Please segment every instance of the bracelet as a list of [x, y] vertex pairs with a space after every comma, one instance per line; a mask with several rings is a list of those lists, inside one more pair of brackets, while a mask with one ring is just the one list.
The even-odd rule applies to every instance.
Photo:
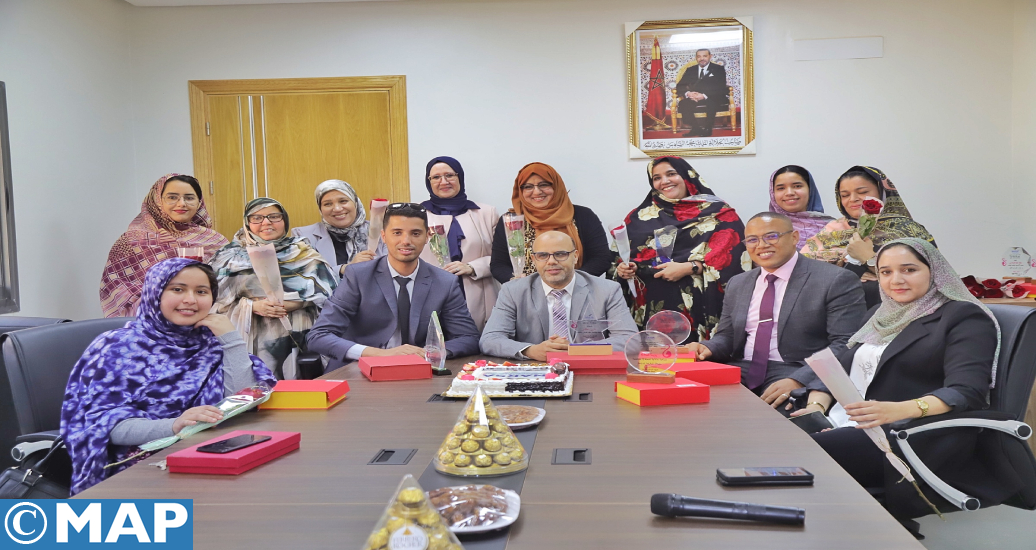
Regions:
[[929, 411], [929, 404], [925, 401], [919, 398], [914, 400], [918, 407], [921, 411], [921, 415], [920, 418], [923, 418], [927, 416]]
[[826, 407], [821, 403], [817, 402], [813, 401], [815, 402], [808, 402], [806, 406], [813, 405], [818, 405], [821, 409], [823, 414], [827, 415], [827, 407]]

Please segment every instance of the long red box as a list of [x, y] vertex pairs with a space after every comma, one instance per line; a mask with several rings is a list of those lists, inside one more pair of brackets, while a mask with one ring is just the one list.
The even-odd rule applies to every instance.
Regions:
[[399, 356], [377, 357], [360, 357], [359, 362], [360, 371], [370, 380], [375, 381], [388, 381], [422, 379], [432, 378], [431, 364], [416, 355], [401, 355]]
[[705, 403], [710, 402], [710, 391], [708, 385], [688, 380], [678, 379], [676, 383], [670, 384], [652, 384], [621, 382], [615, 382], [617, 397], [640, 406], [650, 406], [676, 404]]
[[[170, 472], [179, 473], [238, 475], [299, 448], [301, 436], [300, 432], [286, 432], [237, 430], [169, 455], [166, 460]], [[235, 436], [248, 434], [272, 436], [270, 440], [225, 454], [203, 453], [196, 450], [200, 446], [221, 441]]]
[[592, 356], [571, 355], [563, 352], [548, 352], [547, 357], [548, 361], [555, 359], [566, 362], [574, 373], [583, 374], [625, 374], [628, 364], [624, 352], [614, 352], [610, 355]]
[[709, 385], [716, 385], [739, 384], [741, 380], [741, 367], [706, 361], [695, 361], [697, 362], [679, 363], [674, 364], [669, 370], [674, 372], [677, 378], [685, 379]]

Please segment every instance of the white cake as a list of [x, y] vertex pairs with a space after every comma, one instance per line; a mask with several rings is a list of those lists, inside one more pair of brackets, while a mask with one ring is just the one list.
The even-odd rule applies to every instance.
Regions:
[[572, 374], [565, 364], [548, 365], [544, 364], [532, 364], [502, 365], [480, 361], [464, 365], [460, 373], [455, 377], [447, 394], [470, 394], [480, 385], [485, 395], [494, 396], [533, 395], [538, 396], [567, 395], [566, 390], [571, 387]]

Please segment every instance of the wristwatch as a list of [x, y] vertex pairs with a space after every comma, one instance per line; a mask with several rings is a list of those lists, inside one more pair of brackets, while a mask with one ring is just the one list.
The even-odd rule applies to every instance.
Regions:
[[929, 404], [923, 400], [918, 398], [914, 400], [918, 407], [921, 411], [921, 415], [920, 418], [923, 418], [927, 416], [929, 411]]

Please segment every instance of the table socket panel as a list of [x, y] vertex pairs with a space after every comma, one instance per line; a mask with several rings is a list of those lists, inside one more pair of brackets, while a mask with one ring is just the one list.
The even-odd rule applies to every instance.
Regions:
[[590, 465], [592, 461], [592, 452], [590, 448], [554, 448], [551, 463], [554, 465]]
[[406, 465], [416, 453], [418, 449], [395, 448], [393, 449], [381, 449], [368, 463], [368, 465]]
[[593, 392], [585, 392], [581, 393], [573, 392], [573, 394], [562, 399], [563, 402], [574, 402], [585, 403], [593, 401]]

